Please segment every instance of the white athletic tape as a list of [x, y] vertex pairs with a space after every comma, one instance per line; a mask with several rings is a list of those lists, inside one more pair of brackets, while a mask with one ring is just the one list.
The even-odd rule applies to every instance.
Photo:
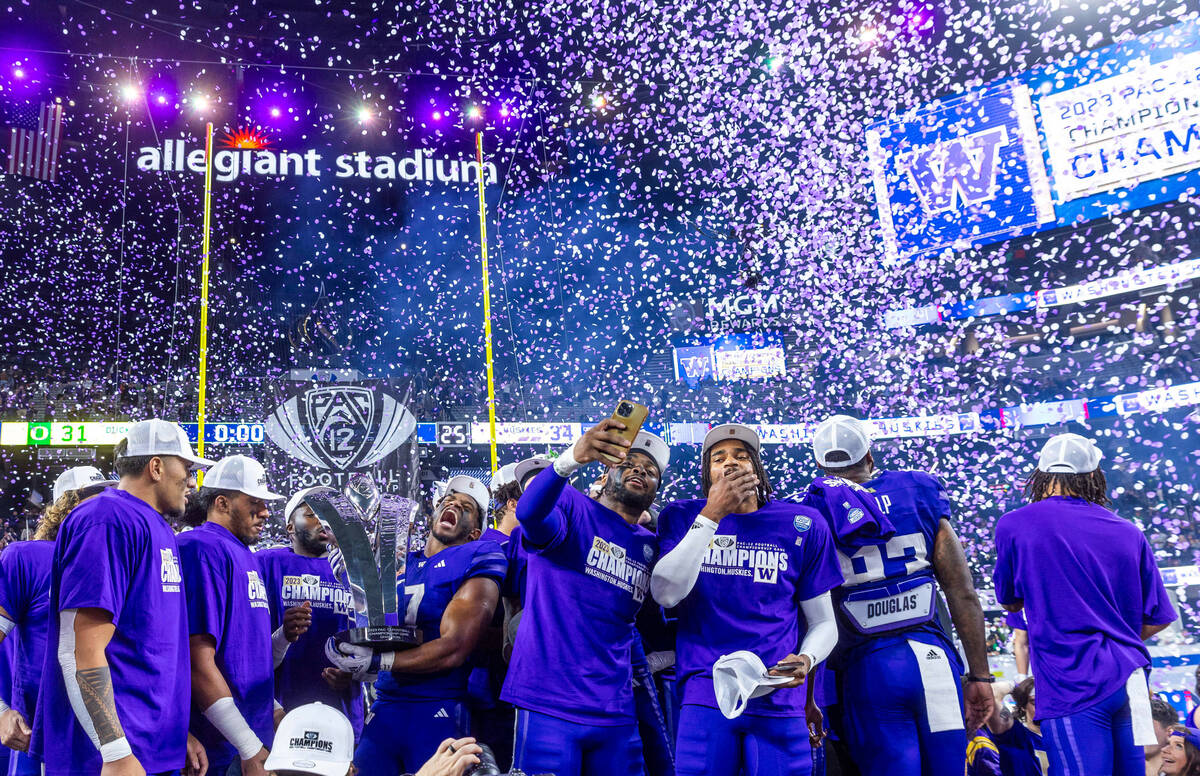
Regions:
[[553, 467], [560, 477], [566, 478], [583, 465], [574, 458], [573, 451], [576, 443], [572, 443], [567, 449], [554, 460]]
[[965, 725], [961, 711], [958, 690], [958, 680], [945, 651], [939, 647], [910, 640], [906, 642], [913, 652], [917, 662], [922, 685], [930, 733], [964, 729]]
[[218, 699], [203, 712], [203, 716], [237, 749], [242, 760], [250, 760], [263, 748], [263, 744], [246, 722], [243, 716], [237, 708], [232, 697], [227, 696]]
[[100, 748], [100, 752], [103, 762], [108, 763], [114, 762], [129, 756], [133, 754], [129, 743], [126, 737], [123, 736], [118, 739], [103, 745]]
[[0, 614], [0, 633], [2, 633], [6, 636], [15, 628], [16, 624], [14, 621]]

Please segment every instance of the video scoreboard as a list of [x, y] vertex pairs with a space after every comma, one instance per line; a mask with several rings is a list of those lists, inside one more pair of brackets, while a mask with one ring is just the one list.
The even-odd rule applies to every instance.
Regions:
[[[6, 422], [0, 422], [0, 446], [109, 446], [117, 444], [126, 434], [132, 423], [127, 421], [105, 422]], [[258, 444], [265, 441], [265, 431], [263, 423], [227, 422], [205, 422], [205, 444]], [[198, 440], [198, 423], [182, 423], [182, 427], [186, 430], [190, 441], [195, 444]]]

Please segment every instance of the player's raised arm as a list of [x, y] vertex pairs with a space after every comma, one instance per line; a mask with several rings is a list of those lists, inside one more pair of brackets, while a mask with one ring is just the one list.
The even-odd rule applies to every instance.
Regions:
[[605, 454], [624, 460], [631, 444], [615, 432], [626, 428], [619, 422], [609, 417], [590, 429], [565, 452], [555, 460], [551, 470], [542, 472], [531, 480], [519, 500], [516, 514], [527, 539], [536, 546], [546, 546], [562, 535], [564, 514], [555, 509], [571, 474], [585, 464], [597, 461], [609, 464]]

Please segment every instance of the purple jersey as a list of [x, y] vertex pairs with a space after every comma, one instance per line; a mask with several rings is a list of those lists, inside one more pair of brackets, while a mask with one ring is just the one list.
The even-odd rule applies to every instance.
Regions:
[[[499, 587], [504, 579], [506, 564], [500, 546], [493, 541], [477, 540], [443, 549], [429, 558], [423, 551], [408, 554], [403, 589], [397, 589], [405, 615], [404, 624], [418, 626], [426, 642], [439, 638], [442, 617], [452, 598], [467, 580], [478, 577], [490, 579]], [[471, 665], [467, 662], [460, 666], [436, 673], [398, 675], [391, 672], [382, 673], [375, 685], [380, 697], [410, 701], [449, 700], [465, 700]]]
[[[207, 634], [215, 639], [215, 663], [230, 688], [235, 705], [264, 746], [270, 747], [274, 730], [273, 720], [274, 698], [271, 622], [267, 590], [262, 579], [260, 567], [254, 554], [226, 528], [213, 522], [205, 522], [193, 530], [180, 534], [178, 541], [187, 594], [190, 634]], [[226, 762], [240, 759], [238, 752], [202, 715], [203, 709], [193, 709], [190, 730], [205, 747], [211, 762]]]
[[[789, 502], [772, 501], [753, 513], [729, 515], [722, 519], [705, 555], [695, 586], [676, 608], [678, 627], [676, 644], [677, 668], [683, 688], [682, 703], [717, 707], [712, 684], [712, 666], [721, 655], [744, 649], [754, 653], [769, 667], [798, 649], [804, 635], [799, 602], [814, 598], [841, 584], [843, 578], [829, 529], [816, 510]], [[671, 503], [658, 518], [663, 555], [668, 553], [684, 538], [707, 501], [687, 500]], [[750, 701], [744, 713], [753, 716], [802, 716], [805, 704], [805, 688], [780, 689]]]
[[15, 640], [12, 655], [12, 681], [10, 706], [20, 712], [28, 721], [34, 718], [38, 689], [45, 659], [46, 641], [49, 624], [50, 596], [50, 581], [55, 543], [48, 541], [22, 541], [9, 545], [0, 556], [0, 604], [17, 626], [8, 640]]
[[1023, 612], [1006, 612], [1005, 621], [1008, 626], [1013, 629], [1028, 630], [1028, 626]]
[[62, 524], [54, 548], [50, 598], [51, 626], [47, 633], [46, 656], [34, 721], [31, 754], [56, 776], [93, 776], [102, 770], [99, 750], [77, 720], [67, 692], [58, 658], [60, 636], [73, 641], [74, 633], [55, 626], [58, 613], [68, 609], [97, 608], [111, 613], [116, 628], [105, 651], [111, 674], [116, 711], [133, 753], [148, 773], [171, 771], [184, 765], [191, 693], [187, 612], [176, 537], [166, 520], [146, 502], [118, 488], [109, 488], [79, 505]]
[[356, 732], [361, 732], [364, 714], [362, 684], [354, 681], [346, 690], [334, 690], [321, 679], [322, 670], [333, 665], [325, 657], [325, 642], [329, 637], [350, 627], [351, 595], [348, 585], [335, 577], [327, 557], [315, 558], [298, 555], [289, 547], [278, 547], [255, 553], [268, 593], [272, 632], [282, 626], [284, 611], [307, 602], [311, 605], [312, 619], [309, 629], [291, 644], [283, 661], [275, 672], [275, 697], [287, 711], [316, 701], [340, 710], [349, 718]]
[[[528, 575], [525, 608], [501, 698], [516, 706], [577, 723], [607, 726], [630, 724], [635, 720], [632, 686], [631, 648], [635, 633], [634, 620], [648, 593], [650, 572], [657, 553], [657, 537], [642, 526], [629, 524], [621, 515], [573, 489], [550, 467], [533, 478], [521, 499], [532, 503], [559, 490], [547, 515], [537, 515], [553, 524], [552, 539], [542, 546], [531, 545], [528, 530], [524, 539], [528, 553]], [[547, 681], [547, 671], [553, 671], [553, 681]]]
[[1050, 497], [1005, 514], [996, 525], [997, 560], [993, 579], [998, 602], [1005, 604], [1024, 603], [1031, 648], [1032, 671], [1037, 678], [1037, 721], [1079, 713], [1106, 699], [1116, 688], [1124, 685], [1136, 668], [1150, 665], [1150, 656], [1140, 636], [1142, 625], [1171, 623], [1176, 617], [1147, 539], [1137, 527], [1101, 506], [1076, 498]]
[[[851, 536], [835, 533], [835, 541], [845, 580], [845, 585], [834, 592], [835, 609], [839, 622], [839, 642], [833, 662], [835, 668], [854, 651], [871, 650], [891, 644], [896, 637], [944, 647], [951, 656], [957, 654], [936, 618], [937, 586], [931, 563], [935, 539], [942, 519], [950, 519], [950, 507], [943, 486], [934, 476], [918, 470], [880, 471], [861, 486], [874, 496], [879, 509], [894, 531], [878, 536]], [[813, 503], [828, 520], [827, 507]]]

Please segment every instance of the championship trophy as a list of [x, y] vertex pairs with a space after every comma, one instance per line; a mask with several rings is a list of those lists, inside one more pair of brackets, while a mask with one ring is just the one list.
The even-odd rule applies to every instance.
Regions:
[[[343, 559], [352, 597], [351, 628], [336, 635], [339, 640], [380, 650], [401, 650], [419, 645], [423, 640], [419, 628], [401, 624], [397, 591], [398, 580], [404, 575], [403, 560], [407, 558], [412, 527], [417, 510], [417, 503], [401, 497], [381, 494], [371, 477], [363, 472], [351, 476], [342, 494], [315, 493], [305, 498], [316, 517], [327, 524], [335, 537]], [[401, 568], [397, 573], [397, 536], [403, 536]]]

